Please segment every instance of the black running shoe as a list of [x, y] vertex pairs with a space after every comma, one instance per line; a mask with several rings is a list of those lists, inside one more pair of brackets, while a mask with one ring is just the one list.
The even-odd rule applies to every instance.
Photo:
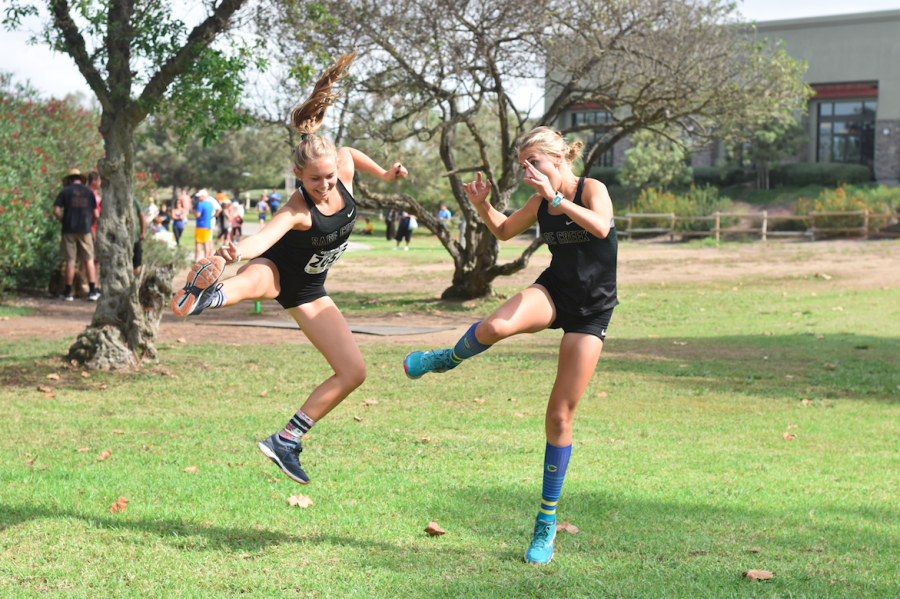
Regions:
[[288, 476], [300, 484], [307, 484], [311, 481], [302, 468], [299, 459], [299, 455], [302, 451], [302, 447], [299, 441], [295, 446], [282, 439], [279, 433], [275, 433], [263, 441], [258, 443], [259, 449], [270, 459]]

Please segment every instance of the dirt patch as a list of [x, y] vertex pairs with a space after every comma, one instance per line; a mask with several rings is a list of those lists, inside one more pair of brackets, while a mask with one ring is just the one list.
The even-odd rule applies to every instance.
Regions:
[[[821, 284], [832, 288], [857, 289], [900, 286], [900, 241], [828, 241], [824, 242], [727, 244], [718, 248], [688, 245], [620, 243], [618, 279], [620, 285], [718, 283], [730, 285], [741, 281], [776, 285], [824, 273], [832, 277]], [[332, 292], [383, 293], [424, 293], [438, 299], [452, 277], [452, 262], [447, 258], [428, 263], [410, 263], [407, 252], [380, 258], [375, 262], [363, 252], [346, 255], [330, 273], [327, 287]], [[177, 344], [180, 337], [189, 343], [210, 342], [253, 345], [309, 343], [301, 331], [224, 326], [228, 322], [256, 319], [291, 319], [275, 301], [263, 302], [263, 315], [252, 315], [253, 304], [249, 302], [182, 320], [170, 314], [164, 314], [160, 328], [160, 343]], [[13, 304], [34, 308], [34, 315], [13, 318], [0, 324], [0, 339], [11, 340], [35, 336], [50, 340], [76, 336], [91, 321], [95, 305], [86, 301], [63, 302], [47, 297], [27, 297], [16, 300]], [[452, 329], [434, 334], [384, 337], [356, 334], [359, 345], [377, 344], [439, 346], [453, 343], [479, 315], [385, 312], [348, 317], [353, 324], [447, 327]], [[505, 290], [521, 289], [532, 283], [551, 260], [546, 248], [542, 248], [525, 270], [496, 282], [496, 286]], [[201, 323], [222, 323], [222, 326], [197, 326]], [[525, 247], [525, 242], [510, 242], [513, 247]], [[231, 276], [235, 268], [229, 267], [225, 276]]]

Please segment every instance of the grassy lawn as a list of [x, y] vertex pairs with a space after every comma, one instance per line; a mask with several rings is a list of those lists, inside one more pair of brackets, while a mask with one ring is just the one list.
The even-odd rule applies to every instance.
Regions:
[[[558, 514], [581, 529], [577, 535], [559, 532], [555, 560], [545, 568], [521, 564], [538, 504], [543, 452], [543, 412], [555, 371], [557, 331], [508, 340], [449, 374], [407, 381], [399, 362], [412, 347], [364, 345], [369, 375], [366, 384], [312, 431], [303, 456], [314, 483], [304, 488], [287, 480], [256, 450], [255, 443], [281, 426], [329, 369], [311, 346], [191, 344], [162, 347], [162, 364], [135, 374], [92, 373], [87, 379], [58, 361], [70, 341], [1, 342], [0, 388], [0, 595], [87, 597], [214, 596], [293, 597], [848, 597], [898, 597], [900, 576], [900, 290], [838, 291], [807, 279], [774, 282], [746, 277], [738, 288], [712, 285], [627, 286], [614, 318], [604, 356], [576, 416], [575, 447]], [[335, 294], [346, 310], [428, 309], [428, 298], [411, 294]], [[771, 570], [775, 579], [755, 584], [740, 577], [747, 568]], [[311, 495], [310, 509], [287, 506], [288, 495]], [[434, 519], [448, 534], [430, 539], [422, 530]], [[432, 251], [426, 240], [415, 239], [409, 258]], [[110, 514], [109, 507], [121, 495], [129, 500], [125, 513]], [[473, 320], [493, 307], [487, 302], [470, 308]], [[52, 387], [52, 399], [35, 387]]]

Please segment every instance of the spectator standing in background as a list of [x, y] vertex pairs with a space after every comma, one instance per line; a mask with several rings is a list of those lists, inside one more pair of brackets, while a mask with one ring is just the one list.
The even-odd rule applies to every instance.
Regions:
[[66, 264], [65, 276], [66, 286], [64, 292], [57, 297], [67, 302], [73, 300], [72, 290], [76, 258], [86, 266], [90, 290], [87, 298], [92, 301], [99, 299], [100, 295], [96, 288], [96, 272], [94, 266], [92, 227], [99, 215], [95, 194], [90, 188], [83, 184], [84, 176], [76, 169], [71, 169], [63, 179], [64, 187], [54, 202], [53, 216], [62, 223], [62, 234], [60, 248], [61, 257]]
[[160, 211], [158, 217], [162, 217], [161, 223], [160, 223], [166, 232], [170, 231], [169, 230], [169, 226], [171, 221], [171, 216], [169, 212], [167, 202], [162, 202], [160, 205]]
[[268, 196], [268, 200], [269, 210], [273, 217], [278, 210], [280, 206], [281, 195], [277, 192], [274, 192]]
[[187, 213], [184, 207], [182, 199], [180, 198], [176, 202], [172, 212], [172, 230], [176, 244], [180, 246], [180, 239], [184, 230], [187, 217]]
[[215, 210], [206, 190], [202, 189], [197, 193], [199, 201], [195, 213], [196, 218], [195, 225], [195, 259], [198, 260], [202, 257], [212, 257], [212, 224]]
[[228, 242], [231, 225], [230, 208], [231, 210], [231, 200], [221, 192], [216, 199], [220, 204], [221, 208], [217, 214], [218, 234], [216, 242], [224, 244]]
[[[93, 170], [88, 175], [88, 186], [94, 193], [97, 204], [98, 218], [93, 224], [92, 229], [92, 241], [96, 249], [96, 235], [100, 212], [102, 212], [101, 203], [101, 197], [99, 193], [102, 183], [100, 175], [97, 170]], [[94, 262], [95, 272], [95, 278], [99, 279], [99, 262], [95, 252]], [[84, 280], [89, 280], [86, 264], [81, 263], [81, 270]]]
[[259, 225], [261, 230], [265, 227], [266, 221], [266, 216], [269, 211], [269, 207], [265, 195], [262, 195], [258, 203], [256, 208], [258, 213]]
[[442, 203], [438, 212], [438, 218], [440, 222], [444, 227], [449, 228], [450, 223], [452, 216], [451, 212], [448, 210], [446, 205]]
[[385, 219], [386, 225], [386, 238], [388, 241], [393, 240], [395, 233], [396, 225], [398, 218], [399, 214], [396, 210], [392, 209], [388, 213]]

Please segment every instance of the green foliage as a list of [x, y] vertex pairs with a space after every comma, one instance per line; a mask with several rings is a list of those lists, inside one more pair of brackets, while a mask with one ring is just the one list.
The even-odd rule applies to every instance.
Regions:
[[60, 179], [69, 168], [76, 167], [85, 173], [93, 169], [102, 154], [102, 140], [97, 130], [98, 114], [80, 107], [73, 99], [44, 99], [30, 87], [13, 84], [10, 74], [0, 74], [0, 138], [2, 145], [0, 156], [0, 286], [0, 294], [23, 288], [43, 287], [57, 264], [60, 226], [50, 215], [53, 203], [61, 187]]
[[251, 125], [223, 132], [215, 143], [205, 144], [196, 138], [180, 146], [178, 137], [169, 126], [170, 118], [155, 118], [139, 131], [135, 165], [158, 176], [160, 185], [181, 188], [196, 188], [207, 187], [220, 190], [229, 190], [234, 195], [251, 188], [269, 188], [281, 185], [284, 179], [284, 167], [290, 159], [290, 149], [284, 142], [277, 127]]
[[176, 271], [188, 267], [193, 261], [193, 255], [187, 251], [178, 247], [171, 239], [171, 236], [164, 233], [155, 235], [151, 234], [146, 236], [142, 243], [143, 251], [143, 261], [145, 264], [154, 263], [165, 266], [172, 265]]
[[[798, 200], [795, 209], [795, 214], [807, 215], [813, 212], [850, 212], [866, 210], [870, 213], [885, 214], [895, 212], [900, 205], [900, 188], [882, 186], [874, 187], [861, 187], [845, 185], [834, 189], [824, 189], [817, 199], [802, 198]], [[864, 217], [860, 215], [844, 215], [815, 217], [815, 227], [834, 228], [863, 227]], [[869, 219], [868, 230], [880, 229], [887, 224], [887, 220], [880, 218]]]
[[613, 167], [595, 167], [591, 169], [590, 174], [591, 178], [597, 179], [608, 187], [614, 186], [619, 184], [619, 173], [620, 169]]
[[[717, 212], [730, 212], [734, 206], [730, 199], [719, 196], [718, 189], [712, 186], [697, 187], [692, 185], [686, 193], [678, 195], [653, 188], [644, 189], [635, 204], [631, 207], [630, 211], [636, 213], [672, 213], [676, 216], [709, 216]], [[715, 228], [715, 221], [711, 220], [704, 221], [675, 221], [675, 231], [707, 231]], [[666, 219], [648, 219], [640, 219], [635, 228], [658, 227], [668, 226], [670, 221]], [[723, 218], [720, 223], [722, 227], [730, 226], [733, 219]]]
[[872, 180], [872, 173], [868, 167], [857, 164], [827, 163], [800, 163], [784, 165], [772, 170], [770, 177], [772, 185], [794, 186], [799, 187], [807, 185], [820, 185], [834, 187], [843, 184], [855, 184], [864, 183]]
[[648, 186], [664, 188], [689, 184], [693, 177], [692, 168], [687, 165], [685, 152], [679, 145], [650, 130], [641, 130], [632, 136], [632, 146], [626, 153], [626, 159], [619, 173], [619, 181], [624, 185], [639, 187]]
[[714, 185], [718, 187], [722, 187], [734, 185], [746, 182], [751, 180], [756, 176], [752, 173], [746, 173], [742, 168], [735, 166], [727, 166], [725, 167], [693, 167], [693, 171], [694, 183], [699, 186], [706, 185]]

